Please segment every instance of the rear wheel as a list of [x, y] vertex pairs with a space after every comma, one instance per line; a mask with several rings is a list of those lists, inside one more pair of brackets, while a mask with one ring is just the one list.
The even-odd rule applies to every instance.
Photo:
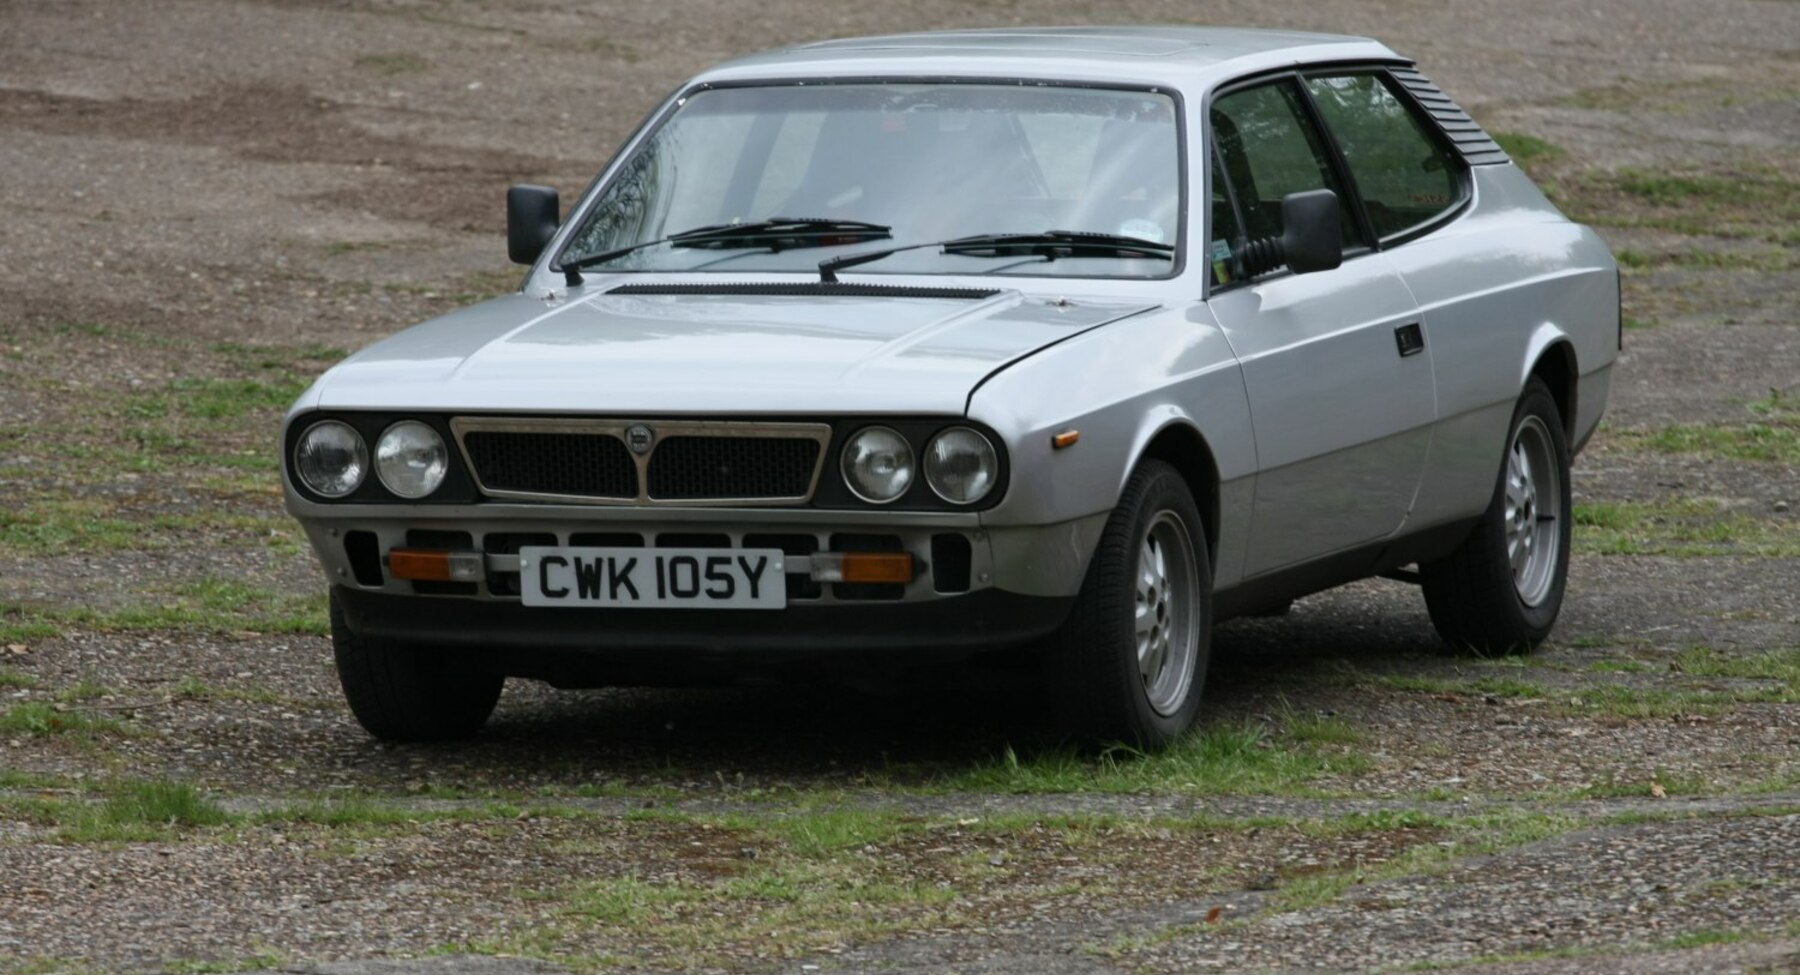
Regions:
[[442, 655], [435, 655], [423, 647], [355, 634], [349, 627], [335, 590], [330, 601], [330, 618], [336, 666], [348, 704], [360, 724], [374, 737], [402, 741], [439, 740], [466, 737], [480, 729], [495, 707], [505, 680], [502, 675], [456, 670], [446, 665]]
[[1147, 459], [1133, 474], [1106, 525], [1071, 616], [1053, 640], [1047, 674], [1052, 704], [1065, 726], [1089, 742], [1122, 741], [1148, 748], [1165, 746], [1183, 733], [1196, 718], [1210, 651], [1211, 575], [1202, 522], [1188, 486], [1173, 466]]
[[1434, 627], [1450, 646], [1485, 654], [1526, 653], [1547, 638], [1558, 615], [1566, 586], [1572, 518], [1568, 447], [1559, 410], [1547, 386], [1535, 377], [1529, 382], [1515, 410], [1498, 481], [1490, 506], [1462, 545], [1446, 558], [1420, 566], [1423, 592]]

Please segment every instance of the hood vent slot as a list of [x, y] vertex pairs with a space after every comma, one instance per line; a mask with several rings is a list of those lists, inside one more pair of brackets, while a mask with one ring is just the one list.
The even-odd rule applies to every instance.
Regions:
[[793, 282], [724, 282], [716, 284], [628, 284], [610, 289], [606, 294], [647, 296], [654, 295], [779, 296], [804, 297], [865, 297], [979, 300], [990, 298], [1000, 292], [993, 289], [899, 286], [851, 283]]

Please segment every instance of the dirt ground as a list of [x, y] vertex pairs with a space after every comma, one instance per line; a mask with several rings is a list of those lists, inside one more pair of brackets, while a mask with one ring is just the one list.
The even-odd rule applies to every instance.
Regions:
[[[1098, 972], [1197, 970], [1559, 972], [1800, 971], [1800, 144], [1800, 5], [1788, 0], [1212, 2], [673, 0], [664, 4], [479, 0], [0, 0], [0, 972], [122, 971], [553, 972], [564, 970]], [[366, 738], [342, 706], [322, 628], [324, 579], [280, 508], [273, 442], [281, 409], [312, 375], [360, 344], [517, 283], [501, 240], [504, 186], [537, 181], [577, 193], [647, 109], [688, 74], [731, 55], [824, 36], [998, 24], [1085, 22], [1253, 24], [1374, 35], [1409, 55], [1495, 133], [1567, 211], [1602, 230], [1625, 265], [1627, 338], [1607, 421], [1576, 469], [1577, 543], [1567, 605], [1551, 643], [1525, 661], [1443, 657], [1414, 589], [1373, 581], [1300, 601], [1289, 615], [1223, 626], [1196, 741], [1154, 758], [1063, 753], [1013, 679], [982, 670], [937, 671], [876, 685], [567, 693], [515, 681], [485, 734], [463, 746], [393, 747]]]

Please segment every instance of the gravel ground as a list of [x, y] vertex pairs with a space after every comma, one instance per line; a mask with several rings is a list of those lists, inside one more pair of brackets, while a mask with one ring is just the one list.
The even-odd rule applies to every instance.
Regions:
[[[1800, 430], [1800, 277], [1791, 201], [1800, 191], [1800, 4], [1776, 0], [1210, 2], [1036, 0], [838, 4], [815, 0], [649, 4], [464, 0], [0, 3], [0, 433], [0, 709], [17, 720], [0, 730], [0, 972], [233, 970], [494, 975], [576, 969], [1020, 972], [1394, 970], [1423, 966], [1478, 972], [1800, 972], [1800, 461], [1745, 447], [1757, 426]], [[1394, 582], [1362, 582], [1220, 630], [1204, 730], [1252, 729], [1260, 750], [1317, 762], [1299, 778], [1225, 788], [1088, 761], [1081, 791], [1006, 778], [1006, 756], [1056, 755], [1029, 697], [987, 670], [937, 671], [863, 685], [570, 693], [514, 682], [487, 733], [461, 747], [393, 747], [368, 740], [347, 716], [317, 623], [318, 571], [283, 518], [266, 464], [280, 396], [202, 412], [190, 405], [247, 376], [281, 393], [352, 347], [516, 282], [501, 256], [501, 188], [542, 181], [574, 193], [661, 94], [698, 68], [738, 53], [821, 36], [1009, 23], [1192, 21], [1373, 34], [1414, 57], [1493, 131], [1530, 133], [1555, 147], [1529, 164], [1541, 182], [1627, 254], [1627, 343], [1605, 426], [1574, 472], [1584, 522], [1562, 621], [1549, 647], [1524, 662], [1441, 657], [1416, 591]], [[105, 837], [80, 826], [127, 782], [165, 779], [199, 787], [226, 821]], [[1622, 186], [1647, 174], [1721, 180], [1739, 190], [1677, 202]], [[325, 795], [337, 815], [295, 812]]]

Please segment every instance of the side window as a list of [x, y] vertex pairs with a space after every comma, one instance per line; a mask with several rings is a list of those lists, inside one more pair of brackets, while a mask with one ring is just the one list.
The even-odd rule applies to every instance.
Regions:
[[1211, 152], [1210, 228], [1207, 255], [1214, 285], [1225, 285], [1241, 277], [1234, 256], [1242, 250], [1245, 239], [1238, 215], [1230, 197], [1219, 155]]
[[1242, 212], [1245, 235], [1251, 239], [1280, 236], [1283, 230], [1282, 200], [1287, 194], [1324, 188], [1334, 190], [1339, 200], [1344, 245], [1350, 247], [1361, 244], [1346, 194], [1338, 182], [1322, 140], [1303, 110], [1300, 92], [1292, 81], [1285, 80], [1224, 95], [1213, 103], [1209, 118], [1215, 143]]
[[1464, 188], [1454, 164], [1420, 120], [1394, 92], [1378, 72], [1307, 78], [1307, 85], [1344, 158], [1378, 238], [1385, 239], [1432, 220], [1463, 202]]

